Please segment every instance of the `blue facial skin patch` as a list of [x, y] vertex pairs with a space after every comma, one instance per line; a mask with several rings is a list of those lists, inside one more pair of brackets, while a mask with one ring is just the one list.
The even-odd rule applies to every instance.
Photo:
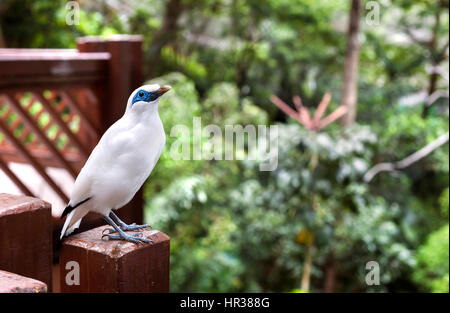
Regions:
[[156, 92], [148, 92], [142, 89], [135, 94], [132, 100], [132, 104], [139, 101], [150, 102], [156, 100], [160, 95]]

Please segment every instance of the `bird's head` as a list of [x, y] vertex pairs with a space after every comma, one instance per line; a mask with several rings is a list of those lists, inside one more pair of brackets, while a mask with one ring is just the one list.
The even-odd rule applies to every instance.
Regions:
[[145, 85], [140, 87], [133, 91], [128, 100], [127, 107], [126, 111], [131, 111], [139, 113], [150, 111], [156, 111], [159, 101], [159, 97], [171, 89], [171, 87], [166, 85], [162, 86], [155, 84], [150, 85]]

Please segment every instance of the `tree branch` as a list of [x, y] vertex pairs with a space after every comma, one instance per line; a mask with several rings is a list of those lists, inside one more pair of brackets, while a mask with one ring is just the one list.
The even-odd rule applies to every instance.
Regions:
[[400, 161], [392, 163], [387, 162], [378, 164], [373, 167], [364, 175], [363, 179], [366, 183], [371, 181], [377, 174], [383, 171], [393, 171], [405, 168], [427, 156], [435, 150], [449, 141], [449, 131], [447, 133], [439, 137], [435, 140], [428, 144], [426, 146]]
[[427, 97], [426, 102], [426, 106], [430, 106], [439, 99], [442, 98], [449, 98], [449, 92], [446, 90], [437, 90]]
[[413, 42], [418, 44], [424, 47], [425, 48], [429, 48], [429, 47], [431, 44], [431, 40], [427, 40], [421, 39], [416, 36], [411, 29], [407, 28], [403, 28], [403, 30], [409, 37]]

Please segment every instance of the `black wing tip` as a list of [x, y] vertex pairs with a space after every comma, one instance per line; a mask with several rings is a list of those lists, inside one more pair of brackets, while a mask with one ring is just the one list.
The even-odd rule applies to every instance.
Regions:
[[62, 219], [71, 212], [74, 208], [75, 207], [73, 207], [69, 205], [68, 205], [64, 210], [61, 216], [61, 220]]
[[65, 217], [67, 215], [74, 210], [74, 209], [83, 204], [92, 198], [93, 197], [89, 197], [78, 203], [73, 206], [69, 205], [65, 208], [61, 216], [61, 219]]

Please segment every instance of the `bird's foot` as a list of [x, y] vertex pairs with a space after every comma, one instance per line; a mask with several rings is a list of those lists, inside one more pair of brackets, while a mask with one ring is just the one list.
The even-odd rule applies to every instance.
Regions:
[[[124, 231], [133, 231], [148, 228], [152, 228], [152, 227], [146, 224], [142, 225], [138, 225], [135, 223], [129, 224], [122, 223], [124, 224], [119, 224], [119, 228]], [[108, 230], [110, 234], [111, 233], [115, 233], [117, 232], [116, 230], [112, 228], [107, 228], [109, 229], [105, 229], [104, 231]]]
[[123, 223], [125, 224], [120, 225], [119, 227], [124, 231], [131, 231], [138, 230], [146, 228], [152, 228], [152, 227], [146, 224], [140, 225], [135, 224], [137, 223], [128, 224], [130, 225]]
[[[116, 235], [111, 234], [116, 232], [115, 230], [111, 228], [106, 228], [102, 233], [102, 239], [107, 236], [109, 240], [123, 240], [136, 243], [142, 243], [140, 242], [148, 243], [153, 241], [151, 239], [143, 238], [141, 233], [137, 233], [133, 235], [129, 235], [124, 233], [120, 233]], [[105, 231], [109, 231], [106, 234]]]

